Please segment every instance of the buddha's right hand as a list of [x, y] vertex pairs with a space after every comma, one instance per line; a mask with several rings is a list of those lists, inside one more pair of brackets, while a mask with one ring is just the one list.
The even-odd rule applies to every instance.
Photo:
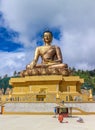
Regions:
[[30, 64], [26, 66], [26, 69], [32, 69], [34, 67]]
[[26, 66], [27, 69], [33, 69], [35, 65], [35, 64], [34, 60], [33, 62]]
[[27, 64], [26, 69], [30, 69], [30, 65], [28, 65]]

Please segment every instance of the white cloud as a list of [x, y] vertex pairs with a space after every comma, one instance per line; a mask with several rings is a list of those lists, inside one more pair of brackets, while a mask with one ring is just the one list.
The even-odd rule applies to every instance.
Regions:
[[92, 65], [92, 66], [87, 63], [83, 62], [85, 63], [81, 62], [83, 63], [76, 64], [76, 68], [81, 70], [85, 69], [83, 70], [90, 70], [95, 69], [95, 65]]
[[95, 30], [89, 30], [88, 32], [82, 33], [84, 32], [74, 33], [70, 33], [66, 32], [64, 33], [64, 37], [62, 37], [60, 43], [62, 47], [61, 49], [62, 49], [65, 62], [67, 62], [70, 66], [75, 67], [79, 69], [79, 68], [83, 69], [87, 69], [87, 67], [84, 66], [84, 64], [89, 67], [88, 68], [88, 69], [92, 69], [95, 68], [95, 63], [94, 59], [95, 51], [94, 52], [95, 44], [95, 37], [94, 39]]
[[[36, 45], [36, 39], [34, 39], [35, 34], [45, 28], [52, 27], [59, 27], [60, 30], [62, 35], [60, 41], [54, 40], [58, 46], [58, 43], [61, 48], [62, 48], [62, 52], [64, 57], [64, 62], [68, 62], [69, 66], [73, 66], [79, 68], [83, 68], [83, 69], [87, 68], [91, 68], [95, 67], [95, 63], [94, 59], [95, 51], [94, 52], [95, 44], [95, 35], [94, 37], [95, 31], [95, 9], [94, 4], [95, 6], [95, 0], [68, 0], [70, 1], [63, 0], [57, 1], [59, 0], [34, 0], [36, 1], [30, 0], [13, 0], [5, 1], [7, 0], [2, 0], [1, 6], [1, 10], [3, 13], [6, 20], [5, 24], [16, 31], [20, 33], [20, 39], [19, 39], [25, 46], [30, 46], [35, 47]], [[89, 66], [90, 67], [85, 67], [85, 66]], [[31, 39], [33, 39], [32, 43]], [[31, 58], [30, 56], [29, 59]]]
[[[29, 64], [33, 58], [32, 51], [31, 53], [29, 49], [29, 52], [27, 49], [27, 53], [24, 49], [23, 52], [13, 52], [15, 53], [11, 52], [0, 52], [0, 57], [2, 57], [0, 60], [0, 76], [3, 75], [8, 74], [9, 75], [13, 75], [14, 71], [16, 70], [18, 72], [25, 69], [27, 64]], [[31, 59], [30, 57], [31, 55]]]

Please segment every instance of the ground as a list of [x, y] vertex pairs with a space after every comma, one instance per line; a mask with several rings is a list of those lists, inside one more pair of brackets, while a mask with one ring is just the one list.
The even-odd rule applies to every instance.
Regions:
[[[68, 117], [69, 118], [64, 118], [63, 123], [59, 123], [58, 119], [53, 117], [52, 115], [0, 115], [0, 130], [64, 130], [62, 129], [67, 130], [95, 130], [95, 115], [76, 116]], [[77, 120], [80, 116], [84, 121], [84, 123], [81, 123], [77, 122]], [[68, 121], [68, 123], [65, 122]]]

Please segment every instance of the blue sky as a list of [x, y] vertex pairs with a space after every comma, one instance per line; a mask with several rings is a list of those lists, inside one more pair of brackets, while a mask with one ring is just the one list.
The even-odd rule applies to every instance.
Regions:
[[63, 62], [68, 64], [70, 67], [74, 67], [78, 69], [90, 70], [95, 68], [95, 62], [93, 58], [95, 54], [95, 20], [95, 9], [94, 4], [95, 6], [95, 1], [93, 0], [68, 0], [70, 1], [63, 0], [57, 1], [59, 0], [38, 0], [33, 1], [29, 0], [10, 0], [8, 1], [4, 0], [0, 0], [0, 56], [1, 54], [0, 63], [0, 75], [2, 76], [6, 74], [7, 73], [8, 75], [12, 75], [15, 70], [18, 71], [25, 69], [26, 65], [30, 63], [33, 59], [34, 53], [34, 51], [36, 47], [44, 44], [42, 40], [42, 35], [43, 31], [48, 29], [48, 30], [52, 31], [54, 36], [52, 44], [54, 44], [60, 47], [63, 55]]
[[[10, 30], [3, 26], [1, 26], [0, 29], [0, 51], [8, 51], [6, 52], [16, 51], [18, 49], [23, 47], [23, 45], [22, 45], [18, 42], [13, 41], [12, 39], [19, 37], [19, 33], [16, 32], [11, 29]], [[0, 20], [1, 24], [5, 22], [4, 17], [3, 19], [3, 14], [4, 13], [0, 12]]]
[[[19, 41], [15, 41], [12, 39], [19, 38], [19, 32], [14, 31], [14, 30], [8, 28], [8, 29], [5, 27], [1, 26], [0, 29], [0, 51], [5, 51], [9, 52], [16, 51], [21, 48], [24, 48], [22, 43], [18, 42]], [[60, 40], [61, 35], [60, 30], [59, 28], [55, 27], [50, 27], [46, 28], [46, 27], [44, 28], [38, 32], [37, 32], [33, 38], [32, 36], [30, 40], [32, 41], [32, 40], [37, 38], [37, 43], [36, 41], [37, 46], [40, 46], [44, 44], [42, 38], [43, 32], [47, 30], [48, 30], [52, 31], [53, 35], [54, 38], [58, 40]], [[0, 21], [6, 22], [5, 21], [4, 17], [3, 19], [3, 14], [1, 11], [0, 16]]]
[[15, 37], [16, 37], [15, 32], [11, 31], [13, 32], [6, 30], [6, 28], [2, 27], [0, 29], [0, 51], [7, 51], [8, 52], [15, 51], [20, 48], [24, 47], [18, 43], [12, 41], [11, 39]]

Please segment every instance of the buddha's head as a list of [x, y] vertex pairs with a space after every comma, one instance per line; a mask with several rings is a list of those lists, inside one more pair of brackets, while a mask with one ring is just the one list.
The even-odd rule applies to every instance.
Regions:
[[48, 31], [45, 31], [43, 34], [43, 39], [45, 43], [46, 44], [50, 45], [52, 41], [53, 36], [52, 32]]

